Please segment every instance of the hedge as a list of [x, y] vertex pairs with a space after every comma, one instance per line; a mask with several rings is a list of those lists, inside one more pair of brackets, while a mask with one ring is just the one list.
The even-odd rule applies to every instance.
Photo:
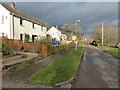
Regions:
[[66, 45], [53, 45], [49, 44], [48, 47], [48, 55], [52, 55], [59, 52], [64, 51], [66, 51], [74, 47], [75, 46], [74, 42], [72, 42]]

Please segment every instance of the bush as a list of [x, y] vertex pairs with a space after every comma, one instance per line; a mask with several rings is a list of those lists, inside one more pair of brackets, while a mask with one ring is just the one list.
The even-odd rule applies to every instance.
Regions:
[[29, 34], [25, 34], [25, 40], [24, 40], [26, 43], [29, 42], [30, 38]]
[[39, 43], [44, 44], [51, 44], [51, 39], [49, 38], [43, 38], [43, 39], [39, 41]]
[[67, 51], [72, 48], [73, 48], [75, 44], [73, 43], [75, 42], [72, 42], [66, 45], [53, 45], [49, 44], [48, 47], [48, 55], [52, 55], [59, 52], [64, 51], [64, 50]]
[[2, 51], [3, 55], [9, 55], [11, 52], [11, 50], [8, 44], [9, 43], [5, 43], [3, 44], [2, 45]]

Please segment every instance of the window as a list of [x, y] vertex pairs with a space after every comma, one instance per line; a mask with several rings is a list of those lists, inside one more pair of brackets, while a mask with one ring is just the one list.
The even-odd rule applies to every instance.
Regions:
[[41, 31], [43, 31], [43, 26], [41, 26]]
[[20, 25], [24, 24], [23, 23], [23, 19], [21, 17], [20, 19]]
[[36, 41], [35, 40], [35, 37], [37, 37], [37, 35], [32, 35], [32, 42]]
[[35, 28], [34, 23], [32, 25], [33, 28]]
[[23, 40], [23, 34], [20, 34], [20, 40]]
[[2, 14], [2, 24], [4, 24], [4, 16]]

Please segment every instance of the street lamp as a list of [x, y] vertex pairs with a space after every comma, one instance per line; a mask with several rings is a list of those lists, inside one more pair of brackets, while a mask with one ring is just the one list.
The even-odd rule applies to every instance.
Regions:
[[[77, 31], [78, 27], [77, 29], [78, 23], [81, 21], [79, 20], [78, 20], [74, 23], [76, 23], [76, 36], [77, 38]], [[77, 40], [76, 38], [75, 44], [75, 50], [77, 50]]]

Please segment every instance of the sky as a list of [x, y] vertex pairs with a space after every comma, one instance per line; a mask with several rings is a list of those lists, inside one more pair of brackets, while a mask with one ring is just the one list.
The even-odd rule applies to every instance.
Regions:
[[[47, 22], [51, 25], [57, 25], [62, 27], [64, 24], [69, 23], [73, 24], [78, 20], [80, 20], [79, 24], [81, 27], [81, 32], [84, 34], [91, 34], [91, 30], [98, 24], [101, 24], [103, 20], [104, 23], [108, 23], [117, 25], [118, 21], [118, 3], [116, 2], [16, 2], [16, 8], [30, 15], [38, 18], [46, 22]], [[8, 2], [7, 4], [9, 4]]]

